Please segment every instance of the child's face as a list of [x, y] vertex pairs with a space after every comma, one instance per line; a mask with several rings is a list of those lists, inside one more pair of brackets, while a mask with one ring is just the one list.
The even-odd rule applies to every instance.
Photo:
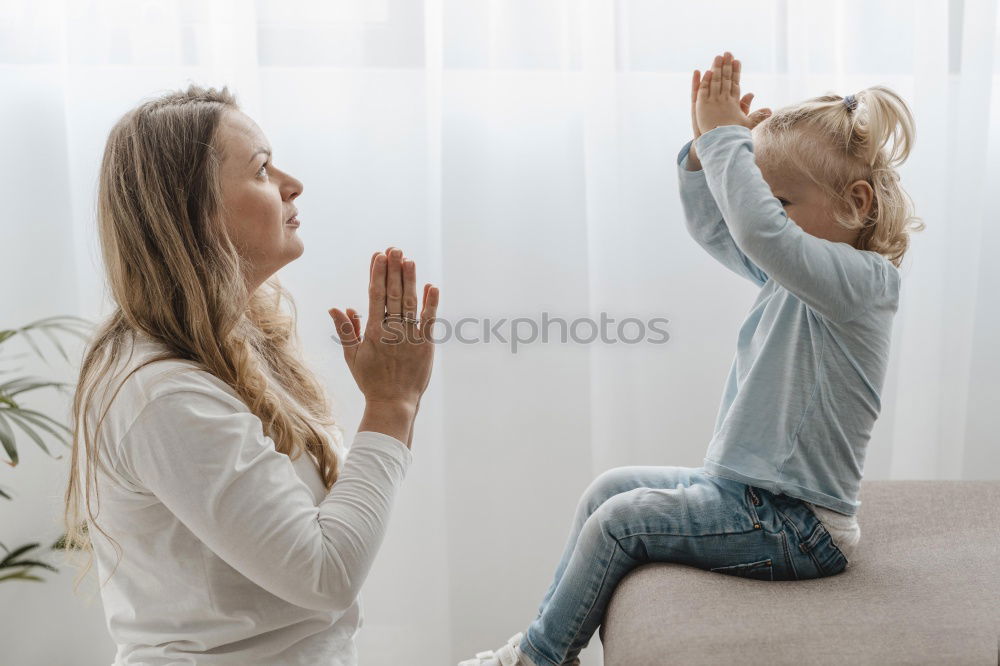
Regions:
[[[844, 242], [853, 246], [860, 231], [845, 229], [835, 222], [832, 212], [832, 203], [824, 192], [806, 176], [796, 173], [794, 169], [770, 157], [769, 153], [765, 152], [766, 159], [757, 158], [757, 165], [775, 197], [781, 202], [787, 215], [801, 228], [811, 235], [834, 242]], [[752, 133], [755, 144], [763, 140], [755, 128]]]

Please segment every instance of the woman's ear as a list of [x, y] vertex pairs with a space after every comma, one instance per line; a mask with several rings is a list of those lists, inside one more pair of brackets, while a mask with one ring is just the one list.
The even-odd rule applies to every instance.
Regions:
[[851, 184], [849, 193], [852, 201], [861, 219], [865, 219], [871, 211], [874, 198], [874, 192], [871, 184], [864, 180], [858, 180]]

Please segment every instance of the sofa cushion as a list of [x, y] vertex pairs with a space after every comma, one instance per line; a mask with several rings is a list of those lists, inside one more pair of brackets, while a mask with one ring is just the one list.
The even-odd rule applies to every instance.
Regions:
[[655, 563], [642, 566], [626, 575], [614, 593], [601, 628], [605, 666], [733, 664], [1000, 664], [1000, 481], [862, 480], [858, 518], [862, 539], [848, 569], [832, 577], [797, 581], [765, 581], [724, 575], [677, 563]]

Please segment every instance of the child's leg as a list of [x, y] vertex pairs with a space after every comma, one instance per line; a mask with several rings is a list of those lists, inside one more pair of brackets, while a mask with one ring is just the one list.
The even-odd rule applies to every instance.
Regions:
[[708, 476], [699, 468], [653, 467], [616, 469], [590, 487], [580, 503], [576, 521], [553, 584], [545, 598], [539, 615], [526, 631], [519, 649], [540, 666], [559, 666], [577, 655], [603, 620], [604, 611], [617, 584], [631, 569], [646, 561], [669, 561], [690, 564], [704, 569], [732, 563], [735, 551], [751, 557], [782, 559], [785, 547], [779, 534], [765, 533], [745, 497], [746, 486]]
[[554, 575], [554, 579], [540, 604], [538, 616], [542, 615], [552, 595], [555, 591], [575, 549], [579, 535], [587, 519], [606, 501], [615, 495], [641, 487], [666, 488], [689, 483], [691, 468], [667, 466], [628, 466], [607, 470], [594, 479], [582, 495], [578, 503], [568, 539]]

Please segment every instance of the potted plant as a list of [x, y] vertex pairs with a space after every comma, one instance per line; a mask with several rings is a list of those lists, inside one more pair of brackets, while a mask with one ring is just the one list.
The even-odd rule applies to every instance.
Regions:
[[[60, 461], [63, 455], [53, 456], [45, 442], [44, 435], [50, 435], [65, 446], [71, 447], [72, 430], [56, 420], [23, 404], [24, 396], [33, 391], [51, 387], [68, 395], [71, 384], [30, 376], [3, 377], [20, 369], [0, 369], [0, 445], [8, 458], [7, 464], [14, 468], [19, 463], [18, 444], [27, 436], [47, 454]], [[16, 329], [0, 330], [0, 353], [6, 350], [5, 343], [17, 337], [23, 339], [39, 357], [48, 362], [32, 335], [41, 333], [51, 341], [67, 361], [72, 361], [55, 333], [69, 333], [87, 341], [93, 323], [81, 318], [67, 315], [45, 318]], [[41, 545], [33, 542], [10, 550], [0, 541], [5, 555], [0, 562], [0, 582], [14, 580], [43, 581], [32, 572], [40, 568], [58, 571], [55, 567], [28, 554]], [[65, 533], [48, 548], [57, 550], [65, 548]], [[8, 501], [12, 499], [7, 489], [0, 486], [0, 496]]]

